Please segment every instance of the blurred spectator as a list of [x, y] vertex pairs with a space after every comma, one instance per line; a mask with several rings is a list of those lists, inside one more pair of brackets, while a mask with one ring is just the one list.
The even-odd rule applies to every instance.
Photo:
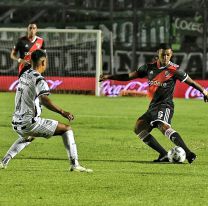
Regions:
[[155, 6], [156, 4], [156, 0], [145, 0], [144, 3], [144, 8], [151, 8]]
[[202, 52], [203, 50], [203, 45], [204, 41], [202, 36], [191, 36], [187, 35], [185, 36], [184, 37], [184, 41], [182, 43], [182, 50], [184, 50], [186, 52]]
[[202, 36], [197, 36], [196, 41], [196, 49], [202, 51], [203, 49], [203, 41], [204, 43], [203, 38]]

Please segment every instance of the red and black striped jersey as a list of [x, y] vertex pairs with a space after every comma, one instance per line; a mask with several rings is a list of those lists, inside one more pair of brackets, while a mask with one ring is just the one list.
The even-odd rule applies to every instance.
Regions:
[[[22, 36], [24, 37], [19, 38], [15, 46], [14, 47], [15, 52], [19, 53], [19, 55], [21, 59], [25, 59], [26, 61], [30, 61], [31, 57], [31, 53], [36, 50], [38, 49], [42, 49], [45, 50], [45, 44], [43, 38], [36, 36], [35, 37], [33, 40], [34, 41], [30, 41], [27, 36]], [[21, 64], [19, 64], [19, 75], [24, 72], [21, 71], [25, 71], [31, 67], [30, 64], [25, 65]]]
[[136, 70], [138, 74], [138, 77], [147, 77], [148, 80], [149, 88], [148, 94], [152, 100], [151, 99], [150, 107], [154, 105], [163, 103], [172, 105], [173, 107], [173, 94], [176, 82], [176, 80], [184, 81], [188, 78], [188, 74], [183, 71], [178, 70], [179, 67], [180, 66], [171, 62], [166, 66], [164, 67], [161, 66], [159, 61], [155, 61], [155, 62], [143, 65]]

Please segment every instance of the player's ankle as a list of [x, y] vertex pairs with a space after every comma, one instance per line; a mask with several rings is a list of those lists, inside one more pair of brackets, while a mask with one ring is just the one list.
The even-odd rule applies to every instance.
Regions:
[[71, 159], [71, 165], [75, 166], [79, 166], [79, 163], [77, 159]]

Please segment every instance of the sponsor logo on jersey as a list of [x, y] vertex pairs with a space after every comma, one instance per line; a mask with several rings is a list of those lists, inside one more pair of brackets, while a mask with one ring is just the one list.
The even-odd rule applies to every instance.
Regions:
[[170, 71], [166, 70], [168, 71], [165, 71], [165, 77], [168, 77], [170, 75]]
[[160, 82], [156, 80], [155, 81], [151, 80], [148, 81], [149, 86], [154, 86], [152, 85], [156, 86], [163, 87], [165, 88], [167, 85], [167, 83]]
[[42, 46], [38, 43], [36, 43], [37, 49], [40, 49], [41, 47]]
[[31, 55], [32, 52], [28, 51], [30, 52], [26, 52], [24, 53], [25, 55], [26, 56]]

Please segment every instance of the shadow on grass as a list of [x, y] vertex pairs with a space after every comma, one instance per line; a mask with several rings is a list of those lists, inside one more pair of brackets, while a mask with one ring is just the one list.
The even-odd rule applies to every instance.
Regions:
[[[118, 163], [130, 163], [147, 164], [172, 164], [167, 162], [162, 163], [150, 161], [140, 160], [123, 160], [107, 159], [80, 159], [80, 161], [85, 162], [101, 162]], [[58, 160], [65, 161], [69, 159], [65, 158], [49, 157], [18, 157], [14, 159], [21, 159], [30, 160], [28, 159], [35, 160]]]
[[[155, 176], [153, 175], [160, 176], [177, 176], [183, 176], [198, 177], [199, 175], [199, 170], [195, 171], [195, 167], [187, 163], [175, 164], [168, 162], [170, 163], [164, 162], [166, 163], [156, 163], [151, 161], [139, 160], [126, 160], [106, 159], [80, 159], [81, 162], [91, 162], [110, 163], [125, 163], [129, 164], [130, 163], [137, 164], [156, 165], [166, 165], [170, 166], [174, 168], [180, 168], [175, 166], [177, 165], [177, 166], [181, 165], [183, 169], [184, 167], [189, 170], [185, 171], [180, 169], [169, 171], [160, 171], [161, 167], [158, 171], [158, 167], [154, 167], [157, 169], [154, 171], [145, 171], [132, 169], [127, 171], [123, 170], [119, 170], [120, 173], [131, 174], [139, 175], [144, 176]], [[35, 160], [42, 161], [40, 160], [46, 161], [44, 160], [59, 161], [68, 161], [68, 159], [67, 158], [47, 157], [18, 157], [14, 159], [23, 160]], [[31, 168], [32, 171], [40, 171], [44, 170], [44, 168], [38, 169]], [[201, 173], [200, 176], [202, 176], [206, 178], [208, 177], [208, 174]], [[69, 170], [64, 169], [60, 171], [62, 172], [64, 173]], [[45, 170], [55, 171], [54, 170], [54, 169], [55, 168], [51, 169], [46, 168]], [[21, 170], [15, 169], [18, 171], [22, 171], [22, 167]], [[28, 167], [27, 169], [24, 171], [28, 171]], [[61, 170], [60, 169], [56, 169], [59, 171]], [[118, 172], [117, 168], [115, 171]], [[206, 163], [204, 162], [203, 162], [204, 165]], [[155, 168], [153, 167], [151, 166], [151, 168]], [[197, 165], [192, 165], [195, 166]]]

